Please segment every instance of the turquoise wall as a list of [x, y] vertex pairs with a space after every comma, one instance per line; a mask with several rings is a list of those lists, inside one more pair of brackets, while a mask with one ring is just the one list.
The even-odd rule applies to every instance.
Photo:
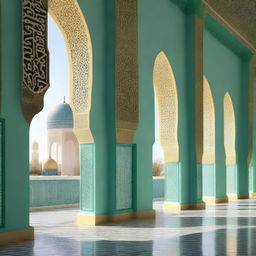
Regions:
[[21, 64], [21, 30], [22, 26], [21, 11], [21, 1], [12, 0], [1, 1], [1, 40], [1, 117], [5, 119], [6, 128], [5, 131], [5, 151], [2, 159], [5, 163], [4, 174], [4, 191], [5, 195], [4, 204], [4, 227], [0, 228], [0, 232], [5, 231], [24, 229], [29, 228], [29, 139], [29, 127], [26, 123], [21, 112], [21, 87], [22, 83]]
[[231, 182], [238, 182], [237, 187], [237, 192], [240, 194], [248, 193], [248, 169], [247, 164], [248, 148], [247, 150], [248, 142], [248, 69], [249, 71], [248, 61], [242, 57], [238, 47], [235, 48], [233, 42], [235, 39], [230, 36], [228, 32], [222, 31], [218, 34], [217, 29], [215, 31], [221, 40], [216, 40], [210, 24], [209, 31], [207, 25], [204, 34], [204, 73], [208, 80], [211, 87], [215, 109], [215, 132], [216, 154], [216, 162], [215, 166], [216, 174], [216, 197], [226, 197], [226, 169], [224, 143], [224, 121], [223, 102], [225, 93], [228, 92], [232, 99], [234, 107], [236, 124], [236, 151], [238, 176], [237, 179]]

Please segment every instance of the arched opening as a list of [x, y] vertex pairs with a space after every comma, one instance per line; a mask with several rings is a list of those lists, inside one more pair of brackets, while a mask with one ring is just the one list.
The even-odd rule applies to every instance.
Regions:
[[80, 144], [81, 143], [93, 143], [93, 137], [90, 130], [89, 120], [89, 116], [91, 105], [92, 81], [92, 48], [90, 34], [83, 14], [76, 0], [49, 0], [49, 12], [59, 27], [65, 40], [68, 53], [70, 69], [70, 102], [74, 115], [74, 130]]
[[235, 131], [236, 133], [235, 124], [235, 115], [232, 100], [229, 93], [226, 93], [224, 97], [224, 143], [226, 158], [226, 163], [227, 165], [231, 165], [236, 164], [236, 160], [235, 141]]
[[178, 168], [179, 156], [178, 133], [178, 101], [175, 77], [172, 68], [168, 59], [164, 52], [162, 50], [157, 56], [155, 60], [153, 74], [153, 82], [154, 86], [157, 109], [156, 118], [155, 122], [157, 122], [159, 127], [158, 134], [159, 132], [159, 141], [163, 151], [164, 161], [165, 183], [165, 200], [178, 200], [179, 194]]
[[233, 104], [231, 97], [229, 93], [226, 93], [224, 97], [224, 144], [226, 159], [226, 164], [227, 186], [227, 194], [235, 194], [237, 190], [237, 178], [236, 157], [236, 152], [235, 148], [236, 138], [235, 118], [235, 114]]
[[206, 77], [204, 75], [203, 90], [203, 111], [204, 109], [203, 115], [204, 119], [203, 124], [204, 124], [203, 133], [204, 134], [203, 139], [203, 158], [202, 162], [205, 164], [211, 164], [215, 163], [215, 115], [214, 104], [211, 90], [210, 85]]
[[[48, 155], [54, 153], [56, 161], [50, 157], [42, 167], [43, 168], [55, 166], [57, 160], [61, 175], [70, 175], [72, 170], [72, 175], [79, 175], [79, 144], [93, 143], [93, 137], [90, 130], [89, 119], [91, 103], [92, 81], [92, 50], [91, 41], [87, 25], [85, 19], [77, 1], [75, 0], [49, 0], [36, 3], [39, 9], [31, 8], [30, 1], [24, 1], [24, 16], [34, 14], [34, 19], [40, 10], [41, 23], [43, 19], [47, 20], [47, 14], [50, 13], [49, 23], [56, 23], [61, 34], [65, 46], [69, 71], [62, 71], [62, 76], [69, 72], [69, 77], [66, 81], [69, 88], [66, 93], [61, 97], [66, 96], [66, 100], [61, 104], [51, 116], [47, 118], [48, 142], [48, 146], [44, 147], [48, 149]], [[26, 84], [23, 88], [22, 105], [25, 118], [29, 122], [35, 114], [35, 110], [31, 106], [36, 105], [38, 111], [43, 105], [43, 98], [46, 103], [47, 96], [53, 86], [48, 90], [45, 99], [44, 95], [48, 87], [47, 86], [41, 91], [34, 91], [30, 84]], [[30, 24], [28, 20], [24, 20], [28, 23], [25, 24], [27, 30], [31, 25], [31, 30], [35, 30], [39, 28], [34, 26], [34, 24]], [[45, 77], [49, 72], [47, 63], [45, 61]], [[57, 65], [52, 70], [51, 74], [62, 68]], [[47, 35], [40, 31], [43, 40], [47, 41]], [[76, 201], [71, 204], [78, 203], [80, 194], [77, 190]], [[24, 34], [24, 45], [28, 46], [26, 39]], [[31, 37], [34, 43], [38, 43], [36, 38]], [[61, 112], [61, 119], [58, 119], [57, 113]], [[52, 195], [51, 198], [62, 198], [57, 196]], [[28, 71], [24, 68], [24, 77]], [[72, 112], [73, 116], [71, 120], [70, 116]], [[75, 163], [69, 163], [73, 159]], [[79, 191], [79, 180], [77, 186]], [[41, 203], [41, 206], [48, 206]], [[62, 89], [58, 90], [63, 93]], [[48, 51], [46, 47], [45, 53]], [[56, 203], [62, 205], [64, 203]], [[34, 49], [31, 49], [32, 54]], [[55, 105], [57, 100], [55, 98]], [[38, 206], [34, 204], [31, 206]], [[67, 192], [67, 196], [70, 197]]]
[[203, 174], [203, 196], [205, 201], [210, 200], [207, 198], [215, 197], [215, 179], [216, 181], [215, 174], [215, 114], [214, 103], [213, 99], [210, 85], [206, 77], [204, 75], [203, 82], [203, 139], [203, 155], [202, 160], [203, 168], [202, 166]]

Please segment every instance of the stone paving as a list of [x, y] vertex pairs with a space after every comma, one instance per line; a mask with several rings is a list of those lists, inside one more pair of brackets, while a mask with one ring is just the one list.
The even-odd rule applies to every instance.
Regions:
[[169, 256], [182, 255], [186, 256], [193, 255], [197, 256], [204, 255], [208, 256], [215, 255], [256, 255], [256, 199], [251, 199], [212, 206], [208, 206], [206, 210], [190, 211], [184, 211], [180, 213], [164, 213], [162, 210], [162, 201], [155, 202], [154, 206], [157, 211], [157, 215], [155, 220], [134, 221], [97, 227], [79, 228], [75, 227], [75, 219], [78, 209], [64, 209], [52, 211], [36, 212], [31, 213], [31, 226], [35, 227], [35, 241], [17, 244], [7, 247], [0, 247], [0, 255], [7, 256], [9, 255], [26, 256], [34, 255], [39, 256], [72, 256], [81, 255], [86, 256], [95, 255], [99, 256], [118, 255], [123, 256], [138, 255], [145, 256], [150, 255]]

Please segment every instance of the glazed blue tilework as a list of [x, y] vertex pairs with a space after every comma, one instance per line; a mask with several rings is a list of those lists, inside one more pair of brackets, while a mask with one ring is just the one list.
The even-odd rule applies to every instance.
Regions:
[[132, 208], [132, 145], [117, 145], [116, 150], [116, 209], [119, 210]]
[[81, 192], [81, 196], [80, 200], [81, 204], [81, 210], [84, 211], [93, 211], [94, 209], [94, 174], [95, 176], [94, 167], [94, 145], [92, 144], [84, 144], [80, 145], [80, 174], [81, 182], [80, 180]]

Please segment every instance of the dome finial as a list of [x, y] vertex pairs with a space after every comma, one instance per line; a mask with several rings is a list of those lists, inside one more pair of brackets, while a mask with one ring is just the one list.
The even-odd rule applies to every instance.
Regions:
[[66, 103], [66, 99], [64, 95], [64, 99], [63, 103]]

